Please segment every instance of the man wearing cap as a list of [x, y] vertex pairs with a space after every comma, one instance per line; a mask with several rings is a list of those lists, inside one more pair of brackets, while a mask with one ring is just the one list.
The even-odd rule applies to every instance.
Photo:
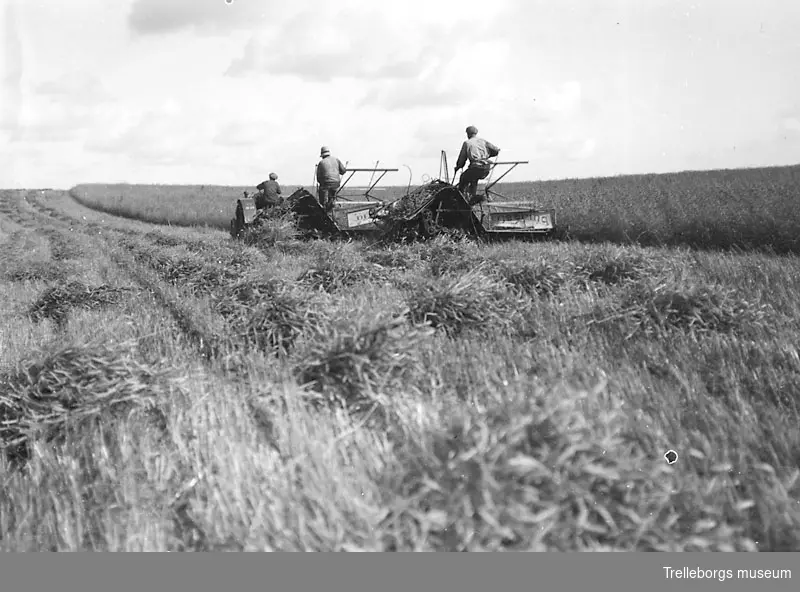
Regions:
[[317, 166], [318, 197], [320, 203], [324, 208], [329, 209], [333, 208], [335, 196], [341, 182], [341, 176], [347, 172], [345, 165], [337, 158], [332, 156], [328, 147], [323, 146], [320, 153], [321, 159]]
[[260, 192], [256, 197], [256, 208], [259, 209], [280, 205], [282, 198], [282, 193], [281, 188], [277, 181], [278, 177], [274, 172], [269, 174], [269, 180], [260, 183], [257, 188]]
[[487, 178], [491, 169], [491, 163], [489, 159], [499, 154], [500, 149], [490, 142], [478, 137], [478, 129], [474, 126], [466, 127], [467, 140], [463, 142], [455, 169], [455, 173], [462, 169], [469, 158], [470, 165], [462, 174], [459, 181], [458, 189], [463, 192], [469, 187], [468, 199], [471, 205], [480, 201], [476, 197], [478, 181]]

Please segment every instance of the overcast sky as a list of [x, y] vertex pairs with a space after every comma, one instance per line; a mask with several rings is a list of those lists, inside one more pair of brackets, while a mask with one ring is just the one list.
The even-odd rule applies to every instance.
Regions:
[[0, 0], [2, 85], [0, 112], [0, 187], [67, 187], [83, 182], [204, 183], [255, 185], [274, 170], [285, 185], [308, 184], [322, 144], [352, 166], [383, 165], [402, 169], [384, 181], [405, 185], [410, 167], [416, 184], [423, 174], [438, 175], [439, 150], [446, 149], [452, 166], [468, 124], [501, 147], [504, 159], [530, 160], [508, 180], [540, 179], [800, 163], [800, 2], [796, 0], [406, 0], [402, 2], [353, 0]]

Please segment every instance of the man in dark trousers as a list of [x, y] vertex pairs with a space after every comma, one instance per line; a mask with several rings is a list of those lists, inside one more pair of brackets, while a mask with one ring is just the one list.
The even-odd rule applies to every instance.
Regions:
[[278, 177], [274, 172], [269, 174], [269, 180], [260, 183], [257, 188], [260, 192], [256, 197], [256, 209], [263, 209], [280, 205], [282, 198], [282, 193], [281, 188], [277, 181]]
[[341, 182], [341, 176], [347, 172], [345, 165], [337, 158], [332, 156], [328, 147], [323, 146], [320, 153], [321, 159], [317, 165], [316, 174], [318, 185], [318, 196], [320, 204], [327, 210], [333, 209], [335, 196]]
[[463, 142], [454, 173], [462, 169], [469, 158], [470, 165], [462, 174], [459, 181], [458, 188], [463, 193], [468, 187], [469, 191], [467, 197], [471, 205], [479, 202], [476, 195], [478, 181], [486, 178], [491, 170], [491, 158], [499, 154], [500, 149], [490, 142], [478, 137], [478, 129], [474, 126], [466, 127], [467, 140]]

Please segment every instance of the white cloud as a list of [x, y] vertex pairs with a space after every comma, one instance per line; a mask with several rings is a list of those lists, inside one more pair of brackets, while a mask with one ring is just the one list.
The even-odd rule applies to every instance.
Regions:
[[248, 42], [241, 57], [233, 61], [227, 73], [232, 76], [243, 76], [253, 72], [258, 72], [282, 75], [293, 75], [309, 81], [328, 82], [335, 78], [370, 79], [412, 78], [420, 73], [422, 66], [421, 56], [431, 49], [430, 43], [421, 47], [403, 43], [391, 42], [392, 37], [378, 33], [377, 37], [386, 40], [375, 44], [366, 35], [367, 29], [353, 29], [354, 35], [342, 34], [337, 28], [337, 22], [332, 18], [330, 22], [323, 20], [316, 26], [308, 26], [303, 21], [308, 15], [302, 15], [277, 32], [254, 35]]
[[424, 82], [414, 81], [408, 81], [400, 82], [392, 81], [384, 85], [375, 86], [365, 94], [360, 105], [377, 107], [389, 111], [407, 110], [417, 108], [450, 108], [467, 103], [470, 99], [469, 95], [456, 89], [442, 85], [429, 85]]
[[419, 51], [413, 55], [398, 53], [387, 49], [375, 52], [367, 51], [364, 40], [348, 40], [330, 30], [324, 31], [304, 30], [296, 35], [260, 37], [255, 36], [249, 40], [244, 49], [242, 56], [233, 60], [226, 73], [231, 76], [243, 76], [258, 72], [279, 75], [294, 75], [306, 80], [325, 83], [337, 78], [369, 79], [386, 78], [413, 78], [419, 71]]
[[582, 143], [579, 148], [572, 153], [571, 156], [572, 159], [579, 160], [587, 159], [594, 155], [597, 144], [596, 140], [593, 138], [586, 138]]
[[462, 49], [472, 62], [479, 56], [470, 46], [474, 37], [488, 31], [504, 5], [503, 1], [476, 10], [451, 0], [434, 4], [420, 0], [395, 3], [389, 11], [383, 6], [352, 0], [333, 4], [304, 2], [293, 3], [296, 13], [280, 19], [268, 29], [254, 33], [245, 45], [242, 54], [231, 62], [227, 75], [242, 76], [254, 72], [296, 76], [309, 81], [327, 82], [335, 78], [370, 80], [414, 79], [422, 75], [433, 64], [450, 63]]
[[11, 140], [16, 143], [25, 142], [64, 142], [84, 139], [91, 128], [96, 127], [103, 133], [108, 130], [107, 125], [113, 121], [102, 121], [115, 100], [97, 77], [83, 72], [65, 72], [57, 78], [42, 81], [34, 85], [19, 110], [16, 124], [11, 135]]
[[61, 73], [57, 78], [46, 80], [34, 86], [34, 93], [58, 100], [64, 100], [72, 102], [80, 101], [93, 102], [110, 99], [112, 95], [98, 77], [84, 70], [73, 70], [75, 71]]
[[570, 80], [560, 87], [553, 90], [541, 100], [541, 107], [555, 113], [571, 114], [581, 107], [582, 89], [580, 81], [576, 80]]
[[123, 155], [134, 162], [146, 164], [178, 164], [193, 161], [201, 165], [203, 158], [209, 158], [208, 151], [217, 126], [212, 122], [204, 121], [184, 111], [185, 107], [182, 103], [173, 97], [166, 97], [158, 107], [151, 109], [112, 111], [106, 113], [107, 116], [121, 116], [115, 129], [109, 129], [103, 134], [95, 133], [86, 143], [86, 150], [104, 153], [114, 153]]
[[282, 10], [283, 3], [276, 0], [237, 0], [229, 3], [224, 0], [135, 0], [128, 16], [128, 25], [134, 33], [141, 35], [165, 34], [188, 29], [192, 29], [207, 34], [228, 34], [232, 29], [252, 27], [253, 23], [262, 21]]
[[794, 117], [789, 117], [784, 120], [783, 124], [785, 129], [794, 132], [800, 133], [800, 118]]
[[222, 127], [215, 135], [213, 139], [215, 144], [223, 146], [251, 146], [260, 143], [270, 141], [270, 137], [264, 130], [257, 127], [249, 122], [232, 122]]

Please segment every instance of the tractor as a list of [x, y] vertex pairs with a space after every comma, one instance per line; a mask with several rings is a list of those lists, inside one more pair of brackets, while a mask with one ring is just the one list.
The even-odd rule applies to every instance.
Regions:
[[[473, 202], [450, 180], [446, 153], [441, 151], [439, 178], [425, 180], [424, 184], [411, 190], [410, 185], [403, 196], [395, 200], [380, 199], [373, 194], [376, 184], [389, 172], [394, 172], [399, 169], [379, 168], [357, 168], [348, 170], [349, 174], [337, 192], [333, 208], [327, 212], [313, 194], [301, 187], [286, 199], [286, 205], [294, 214], [298, 229], [303, 236], [321, 238], [368, 236], [389, 240], [428, 239], [441, 234], [470, 236], [482, 238], [532, 238], [553, 236], [556, 230], [556, 213], [554, 209], [537, 208], [530, 201], [509, 201], [494, 189], [495, 185], [512, 170], [527, 161], [493, 161], [489, 176], [479, 189], [483, 194], [478, 203]], [[258, 224], [267, 214], [265, 210], [256, 210], [255, 199], [246, 197], [237, 201], [236, 216], [231, 222], [231, 234], [237, 238], [244, 229]], [[343, 190], [355, 173], [381, 173], [375, 181], [370, 183], [362, 195], [345, 197]], [[501, 175], [492, 181], [492, 174], [497, 166], [510, 167]]]
[[[295, 222], [301, 235], [308, 238], [331, 238], [335, 236], [350, 237], [381, 232], [369, 214], [370, 210], [386, 203], [374, 194], [376, 186], [385, 175], [398, 169], [376, 167], [372, 168], [348, 168], [348, 175], [337, 191], [333, 207], [329, 211], [321, 206], [316, 196], [304, 188], [299, 188], [287, 198], [280, 211], [286, 208], [294, 214]], [[250, 198], [246, 191], [243, 198], [238, 200], [234, 217], [231, 221], [231, 235], [235, 238], [239, 238], [246, 229], [256, 227], [265, 219], [269, 217], [273, 210], [256, 208], [256, 198]], [[353, 195], [352, 191], [346, 193], [345, 188], [356, 173], [373, 173], [370, 182], [362, 193]], [[376, 173], [381, 173], [375, 178]]]

